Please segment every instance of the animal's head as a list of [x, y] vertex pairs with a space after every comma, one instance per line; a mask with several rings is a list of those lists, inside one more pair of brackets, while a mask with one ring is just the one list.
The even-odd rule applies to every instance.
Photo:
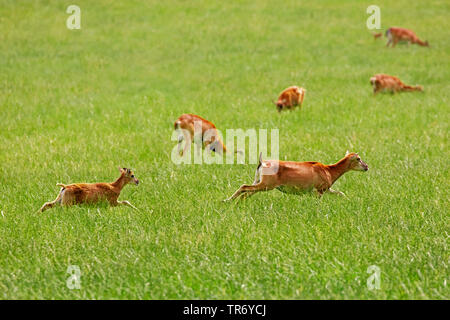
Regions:
[[120, 171], [122, 176], [125, 178], [126, 184], [132, 182], [136, 185], [140, 184], [139, 183], [139, 181], [135, 176], [132, 170], [131, 170], [127, 168], [120, 168], [119, 166], [119, 171]]
[[349, 168], [350, 170], [361, 171], [368, 171], [369, 169], [368, 165], [364, 162], [362, 160], [358, 154], [359, 153], [349, 153], [347, 150], [345, 157], [349, 162]]
[[283, 107], [283, 103], [281, 99], [277, 99], [279, 100], [276, 102], [272, 100], [272, 101], [276, 107], [278, 112], [282, 111]]

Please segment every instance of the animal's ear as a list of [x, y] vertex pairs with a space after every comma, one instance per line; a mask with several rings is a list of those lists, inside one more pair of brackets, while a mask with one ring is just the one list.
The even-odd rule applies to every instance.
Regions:
[[345, 155], [346, 157], [349, 153], [349, 151], [347, 150]]
[[120, 173], [124, 172], [123, 171], [123, 169], [119, 166], [118, 168]]

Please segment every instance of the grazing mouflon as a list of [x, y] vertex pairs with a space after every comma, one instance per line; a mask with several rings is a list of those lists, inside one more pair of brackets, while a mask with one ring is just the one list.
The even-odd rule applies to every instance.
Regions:
[[387, 30], [385, 34], [388, 39], [388, 41], [386, 45], [387, 47], [390, 45], [393, 47], [395, 47], [397, 43], [401, 41], [405, 41], [409, 44], [417, 44], [421, 46], [429, 46], [428, 41], [421, 41], [413, 31], [403, 28], [396, 27], [392, 27]]
[[377, 74], [370, 78], [370, 82], [373, 87], [373, 93], [376, 94], [381, 91], [389, 91], [393, 93], [404, 91], [423, 91], [423, 87], [419, 85], [413, 86], [407, 85], [402, 82], [399, 78], [385, 74]]
[[292, 109], [296, 107], [298, 104], [300, 108], [301, 108], [304, 98], [306, 90], [303, 88], [295, 86], [291, 86], [281, 92], [276, 103], [274, 102], [277, 108], [278, 112], [280, 112], [284, 109]]
[[[183, 114], [174, 122], [174, 128], [179, 131], [178, 140], [178, 151], [180, 155], [185, 154], [190, 148], [192, 141], [204, 147], [208, 147], [210, 151], [213, 151], [219, 154], [228, 153], [227, 149], [221, 140], [215, 125], [211, 122], [197, 115], [191, 114]], [[185, 145], [183, 150], [182, 148], [182, 143], [185, 139]]]

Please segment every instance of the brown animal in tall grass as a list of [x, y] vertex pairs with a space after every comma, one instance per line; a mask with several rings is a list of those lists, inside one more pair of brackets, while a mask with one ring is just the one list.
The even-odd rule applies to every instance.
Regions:
[[[227, 149], [221, 140], [216, 127], [213, 123], [197, 115], [191, 114], [183, 114], [175, 121], [174, 126], [175, 130], [179, 130], [180, 132], [178, 136], [178, 152], [182, 155], [186, 153], [190, 147], [193, 140], [196, 144], [208, 147], [210, 151], [213, 151], [219, 154], [228, 153]], [[184, 149], [182, 151], [182, 145], [183, 139], [185, 143]]]
[[285, 193], [300, 194], [315, 190], [319, 196], [326, 192], [342, 195], [344, 194], [331, 188], [335, 181], [345, 173], [352, 170], [357, 171], [367, 171], [369, 168], [367, 164], [363, 162], [357, 153], [347, 153], [344, 158], [332, 165], [327, 165], [317, 162], [301, 162], [270, 160], [262, 161], [262, 154], [260, 154], [259, 164], [256, 170], [255, 179], [252, 185], [243, 185], [230, 197], [224, 201], [231, 201], [242, 195], [241, 199], [248, 197], [258, 192], [271, 190], [275, 188]]
[[124, 186], [131, 182], [138, 186], [139, 181], [131, 170], [126, 168], [119, 168], [120, 176], [117, 180], [111, 183], [78, 183], [66, 185], [62, 184], [58, 184], [56, 185], [62, 187], [55, 201], [47, 202], [40, 208], [39, 213], [40, 213], [57, 205], [68, 206], [86, 203], [93, 204], [103, 201], [107, 201], [111, 206], [124, 205], [137, 209], [127, 201], [118, 201], [118, 198]]
[[306, 90], [303, 88], [296, 86], [292, 86], [287, 88], [281, 92], [278, 99], [276, 103], [274, 102], [277, 108], [278, 112], [281, 112], [285, 108], [289, 109], [294, 109], [298, 104], [300, 108], [301, 108], [304, 98]]
[[395, 27], [392, 27], [387, 30], [385, 34], [388, 39], [386, 46], [392, 45], [392, 47], [395, 47], [398, 42], [401, 41], [405, 41], [409, 44], [417, 44], [421, 46], [429, 46], [428, 41], [421, 41], [413, 31], [408, 29]]
[[381, 32], [379, 33], [373, 33], [373, 36], [375, 40], [382, 37], [382, 33]]
[[410, 86], [403, 83], [399, 78], [385, 74], [377, 74], [370, 78], [370, 82], [373, 87], [373, 91], [374, 95], [381, 91], [389, 91], [393, 93], [404, 91], [423, 91], [423, 87], [419, 85], [414, 86]]

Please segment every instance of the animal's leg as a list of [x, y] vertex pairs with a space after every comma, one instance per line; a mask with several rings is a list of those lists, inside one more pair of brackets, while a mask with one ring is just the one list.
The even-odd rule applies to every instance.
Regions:
[[260, 175], [261, 173], [259, 169], [260, 169], [259, 166], [256, 170], [255, 174], [255, 178], [253, 182], [253, 185], [255, 185], [259, 183], [260, 181]]
[[65, 193], [61, 199], [61, 205], [64, 206], [69, 206], [73, 205], [77, 203], [83, 203], [84, 201], [80, 199], [81, 200], [77, 201], [75, 196], [73, 194], [69, 194]]
[[256, 191], [251, 191], [249, 192], [243, 193], [241, 197], [240, 196], [240, 200], [244, 200], [250, 197], [256, 193]]
[[342, 196], [346, 197], [344, 196], [346, 195], [342, 192], [335, 190], [334, 190], [330, 188], [329, 187], [328, 192], [329, 192], [333, 194], [334, 194]]
[[184, 138], [183, 134], [179, 134], [178, 137], [178, 153], [182, 156], [184, 153], [182, 147], [182, 142], [184, 139]]
[[223, 201], [230, 201], [236, 198], [241, 195], [241, 194], [246, 191], [244, 191], [244, 187], [248, 186], [246, 185], [242, 185], [237, 191], [233, 193], [233, 195]]
[[320, 199], [326, 190], [319, 189], [315, 189], [316, 194]]
[[134, 209], [140, 211], [128, 201], [124, 200], [125, 201], [117, 201], [118, 206], [119, 205], [123, 205], [128, 206]]
[[302, 94], [299, 98], [299, 107], [301, 110], [302, 106], [302, 105], [304, 97], [304, 90]]
[[289, 98], [289, 105], [291, 110], [291, 108], [294, 109], [296, 104], [295, 103], [293, 95], [290, 95]]
[[387, 48], [392, 42], [393, 38], [391, 31], [390, 33], [390, 31], [389, 29], [386, 33], [386, 38], [387, 36], [388, 41], [386, 45]]
[[221, 155], [222, 155], [224, 150], [221, 144], [218, 140], [213, 139], [210, 141], [206, 141], [205, 143], [205, 147], [210, 154], [211, 151]]
[[378, 85], [374, 85], [373, 94], [375, 95], [381, 90], [379, 86]]
[[45, 211], [46, 210], [51, 208], [57, 204], [57, 203], [56, 199], [55, 201], [47, 202], [39, 209], [38, 213], [41, 213]]
[[202, 152], [203, 147], [206, 146], [206, 142], [203, 139], [203, 137], [201, 133], [200, 134], [192, 135], [192, 139], [194, 147], [194, 151], [198, 157], [200, 157]]
[[208, 154], [212, 153], [210, 152], [215, 152], [215, 144], [213, 142], [209, 141], [205, 141], [204, 143], [204, 147]]
[[[185, 142], [185, 145], [183, 150], [181, 154], [181, 156], [182, 156], [187, 153], [190, 149], [192, 141], [191, 136], [189, 132], [185, 130], [183, 130], [183, 138]], [[179, 146], [180, 148], [180, 145]]]
[[230, 197], [223, 201], [230, 201], [238, 197], [243, 193], [250, 192], [252, 192], [252, 194], [261, 191], [265, 191], [273, 189], [273, 187], [270, 188], [261, 182], [255, 185], [243, 185]]
[[39, 210], [38, 213], [41, 213], [48, 209], [52, 208], [53, 207], [57, 204], [61, 204], [62, 195], [63, 195], [64, 188], [63, 187], [60, 191], [60, 192], [55, 200], [50, 202], [46, 202]]

